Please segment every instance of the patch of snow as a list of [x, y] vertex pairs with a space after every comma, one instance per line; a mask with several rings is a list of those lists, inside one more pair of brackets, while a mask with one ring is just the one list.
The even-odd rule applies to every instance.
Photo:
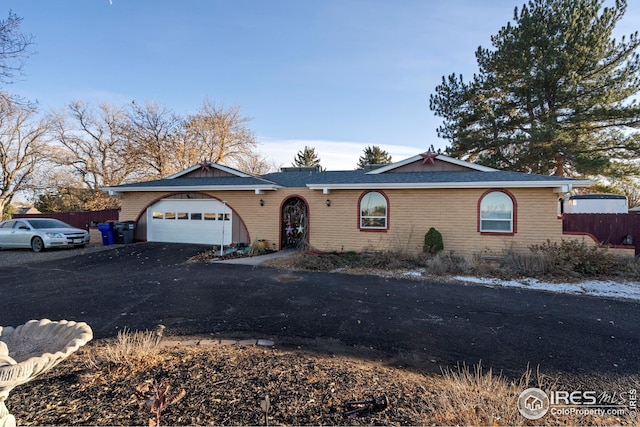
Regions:
[[465, 282], [479, 284], [492, 287], [511, 287], [560, 293], [587, 295], [591, 296], [633, 300], [640, 301], [640, 283], [636, 282], [625, 282], [603, 281], [594, 280], [575, 283], [551, 283], [529, 278], [518, 280], [503, 280], [492, 278], [484, 278], [469, 276], [455, 276], [454, 279]]
[[402, 273], [404, 276], [417, 277], [422, 277], [424, 271], [422, 268], [421, 270], [409, 271]]

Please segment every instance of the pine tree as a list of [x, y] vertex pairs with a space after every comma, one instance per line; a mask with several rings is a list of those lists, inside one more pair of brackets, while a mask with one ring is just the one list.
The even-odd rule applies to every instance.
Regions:
[[299, 151], [296, 155], [292, 164], [292, 166], [297, 167], [315, 167], [320, 165], [320, 160], [315, 152], [315, 148], [306, 146], [305, 145], [304, 150]]
[[513, 13], [515, 24], [508, 23], [492, 39], [493, 49], [478, 48], [476, 55], [479, 71], [468, 83], [454, 74], [444, 78], [430, 98], [430, 108], [444, 120], [438, 131], [439, 136], [450, 140], [449, 155], [499, 168], [560, 176], [586, 176], [638, 173], [638, 164], [633, 162], [640, 154], [640, 140], [633, 128], [640, 124], [640, 107], [633, 98], [640, 89], [640, 62], [637, 49], [640, 44], [637, 32], [619, 42], [612, 38], [612, 32], [626, 10], [626, 0], [617, 0], [612, 7], [602, 8], [604, 0], [531, 0]]
[[363, 169], [367, 165], [381, 165], [388, 164], [392, 163], [392, 159], [388, 152], [384, 151], [378, 146], [367, 146], [364, 150], [363, 155], [359, 159], [357, 165], [357, 169]]

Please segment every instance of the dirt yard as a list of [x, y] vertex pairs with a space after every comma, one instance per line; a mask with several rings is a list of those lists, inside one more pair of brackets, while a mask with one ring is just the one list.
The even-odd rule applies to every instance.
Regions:
[[[145, 339], [132, 340], [121, 334], [118, 340], [92, 342], [39, 379], [15, 389], [10, 395], [7, 406], [16, 417], [18, 425], [154, 425], [157, 419], [165, 425], [514, 425], [635, 425], [636, 420], [629, 417], [555, 416], [549, 414], [534, 422], [521, 417], [517, 408], [517, 397], [528, 385], [562, 387], [594, 386], [597, 390], [626, 390], [640, 387], [639, 377], [555, 377], [533, 372], [523, 373], [523, 378], [506, 378], [481, 368], [466, 367], [436, 375], [378, 360], [349, 356], [349, 352], [357, 353], [357, 349], [337, 349], [337, 354], [316, 354], [298, 349], [286, 349], [253, 345], [187, 345], [169, 342], [157, 347], [144, 344]], [[164, 391], [167, 404], [159, 413], [151, 411], [148, 402], [161, 398]], [[378, 397], [378, 404], [348, 404]], [[161, 393], [153, 394], [154, 379]], [[171, 399], [182, 396], [176, 403]]]

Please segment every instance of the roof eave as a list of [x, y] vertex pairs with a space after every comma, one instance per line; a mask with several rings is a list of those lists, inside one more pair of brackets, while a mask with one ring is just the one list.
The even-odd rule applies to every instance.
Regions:
[[307, 184], [307, 187], [312, 190], [341, 190], [354, 189], [358, 190], [379, 189], [448, 189], [483, 188], [554, 188], [558, 189], [567, 188], [566, 192], [571, 191], [571, 187], [585, 187], [593, 184], [593, 181], [579, 180], [574, 181], [493, 181], [471, 182], [445, 182], [427, 183], [423, 182], [411, 183], [355, 183], [333, 184]]
[[275, 185], [203, 185], [201, 186], [153, 186], [117, 187], [104, 187], [99, 190], [111, 193], [140, 192], [181, 192], [188, 191], [192, 192], [205, 191], [269, 191], [276, 190], [283, 187]]

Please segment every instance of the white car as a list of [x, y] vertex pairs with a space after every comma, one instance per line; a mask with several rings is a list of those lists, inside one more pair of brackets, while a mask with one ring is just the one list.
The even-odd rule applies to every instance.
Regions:
[[89, 233], [85, 230], [75, 228], [57, 219], [45, 218], [26, 219], [22, 218], [0, 222], [0, 248], [30, 248], [35, 252], [40, 252], [46, 249], [58, 247], [83, 247], [89, 243]]

